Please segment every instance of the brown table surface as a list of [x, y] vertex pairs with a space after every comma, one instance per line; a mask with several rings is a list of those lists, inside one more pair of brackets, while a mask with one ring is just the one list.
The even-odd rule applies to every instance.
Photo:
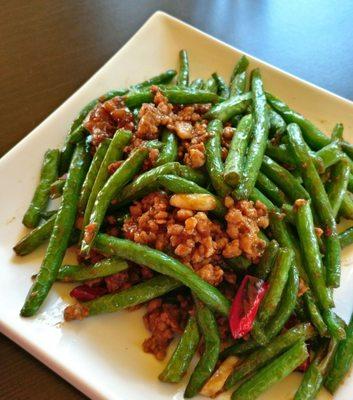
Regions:
[[[353, 99], [353, 54], [351, 46], [353, 39], [353, 2], [349, 0], [334, 2], [327, 0], [297, 0], [293, 1], [271, 0], [198, 0], [153, 0], [78, 0], [74, 1], [16, 0], [8, 1], [2, 0], [0, 4], [0, 89], [1, 96], [0, 117], [2, 124], [0, 138], [0, 156], [9, 150], [68, 97], [120, 48], [152, 13], [158, 9], [166, 11], [231, 44], [298, 76], [345, 97]], [[0, 334], [0, 399], [68, 399], [85, 399], [83, 395], [6, 338]]]

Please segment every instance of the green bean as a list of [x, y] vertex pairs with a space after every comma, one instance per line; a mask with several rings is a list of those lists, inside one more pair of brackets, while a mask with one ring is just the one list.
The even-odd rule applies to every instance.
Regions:
[[266, 98], [263, 89], [263, 85], [260, 73], [258, 69], [255, 69], [252, 74], [252, 85], [253, 115], [254, 126], [253, 131], [253, 137], [249, 147], [246, 160], [243, 171], [242, 178], [238, 187], [235, 191], [234, 194], [236, 198], [248, 198], [253, 189], [260, 169], [266, 146], [269, 129], [269, 121], [268, 110], [266, 102]]
[[331, 337], [339, 341], [345, 339], [346, 336], [345, 331], [345, 327], [343, 323], [342, 325], [342, 320], [330, 309], [326, 310], [323, 310], [322, 315], [324, 320], [326, 324]]
[[45, 220], [47, 220], [57, 213], [58, 210], [56, 209], [52, 210], [50, 210], [42, 212], [41, 214], [41, 218]]
[[299, 388], [295, 396], [294, 400], [314, 400], [319, 392], [323, 382], [325, 376], [328, 370], [331, 365], [336, 352], [338, 346], [338, 342], [334, 340], [331, 340], [328, 347], [326, 355], [324, 353], [326, 350], [326, 346], [321, 347], [318, 351], [316, 355], [314, 360], [310, 364], [309, 369], [305, 373], [303, 379]]
[[296, 158], [302, 174], [304, 185], [310, 194], [312, 199], [314, 208], [316, 211], [323, 226], [325, 234], [325, 244], [326, 248], [325, 265], [327, 272], [326, 277], [328, 287], [338, 287], [340, 280], [340, 272], [341, 268], [340, 261], [340, 246], [337, 232], [336, 223], [330, 203], [324, 187], [312, 161], [308, 153], [306, 145], [303, 139], [298, 125], [294, 124], [290, 124], [287, 128], [290, 142], [290, 146]]
[[340, 149], [340, 145], [338, 141], [334, 141], [324, 147], [323, 147], [318, 151], [315, 153], [316, 157], [320, 157], [323, 163], [324, 170], [335, 164], [344, 157], [344, 155]]
[[247, 354], [258, 348], [259, 348], [259, 344], [251, 338], [247, 340], [246, 341], [242, 339], [237, 340], [235, 344], [228, 347], [223, 350], [220, 354], [220, 359], [222, 360], [228, 357], [229, 356], [234, 355], [234, 356]]
[[345, 141], [341, 141], [340, 144], [342, 149], [347, 156], [351, 159], [353, 159], [353, 148], [352, 144]]
[[346, 192], [343, 197], [340, 209], [339, 210], [339, 216], [348, 219], [353, 219], [353, 199], [349, 192]]
[[192, 359], [196, 351], [199, 343], [200, 336], [199, 334], [196, 320], [194, 316], [190, 316], [187, 324], [183, 334], [180, 339], [176, 348], [168, 363], [160, 375], [159, 374], [159, 379], [164, 382], [179, 383], [183, 377], [186, 373]]
[[280, 303], [278, 309], [273, 317], [266, 326], [264, 330], [264, 334], [267, 340], [266, 343], [272, 340], [283, 328], [287, 322], [294, 311], [296, 305], [298, 289], [299, 289], [299, 278], [297, 270], [294, 264], [290, 269], [287, 283]]
[[180, 164], [178, 164], [177, 169], [177, 174], [181, 177], [196, 183], [201, 186], [205, 186], [208, 182], [208, 178], [204, 172], [200, 170], [194, 169], [186, 165]]
[[164, 129], [162, 133], [162, 143], [164, 144], [163, 148], [160, 153], [155, 165], [158, 166], [164, 164], [168, 162], [172, 162], [177, 161], [178, 151], [178, 141], [176, 135], [172, 132], [166, 129]]
[[191, 82], [190, 87], [191, 88], [197, 90], [202, 89], [204, 86], [204, 80], [202, 78], [198, 78]]
[[[248, 58], [247, 60], [246, 56], [242, 55], [236, 64], [232, 72], [230, 80], [230, 88], [231, 92], [239, 94], [243, 92], [244, 92], [246, 84], [246, 71], [248, 67], [249, 63]], [[240, 76], [241, 75], [245, 76], [244, 77], [241, 81]], [[245, 82], [243, 83], [239, 84], [241, 83], [239, 82]]]
[[228, 121], [236, 115], [244, 113], [250, 103], [252, 97], [250, 92], [249, 92], [239, 95], [232, 96], [228, 99], [219, 103], [214, 105], [205, 115], [205, 117], [211, 120], [213, 119], [217, 119], [224, 123]]
[[293, 206], [289, 204], [283, 204], [281, 208], [281, 211], [285, 214], [286, 218], [286, 222], [287, 220], [291, 225], [296, 226], [296, 224], [295, 215], [293, 210]]
[[204, 85], [204, 87], [203, 89], [216, 94], [218, 89], [217, 84], [214, 78], [213, 77], [209, 77], [211, 78], [207, 79]]
[[245, 92], [247, 84], [247, 76], [246, 71], [245, 71], [236, 75], [233, 80], [230, 87], [230, 96], [234, 96], [243, 94]]
[[172, 175], [163, 175], [158, 177], [157, 182], [162, 186], [173, 193], [182, 193], [195, 194], [193, 193], [207, 194], [211, 195], [215, 198], [216, 202], [216, 208], [212, 212], [216, 215], [221, 218], [225, 216], [227, 210], [223, 203], [221, 199], [213, 195], [212, 193], [193, 182], [187, 180], [178, 176]]
[[126, 89], [112, 89], [114, 90], [110, 90], [98, 98], [99, 102], [104, 102], [109, 100], [113, 98], [118, 96], [122, 96], [126, 94], [130, 90]]
[[264, 280], [266, 280], [273, 266], [279, 249], [279, 245], [277, 241], [273, 240], [271, 240], [271, 241], [267, 246], [263, 255], [261, 258], [259, 263], [256, 268], [255, 273], [258, 278]]
[[283, 379], [293, 371], [308, 358], [308, 354], [305, 343], [303, 341], [299, 341], [278, 358], [268, 364], [239, 386], [232, 395], [231, 400], [253, 400], [257, 399], [259, 395], [265, 391], [275, 383]]
[[269, 108], [270, 131], [270, 132], [276, 136], [284, 134], [286, 129], [286, 124], [282, 117], [275, 111], [271, 108]]
[[225, 183], [223, 178], [224, 168], [221, 155], [221, 136], [223, 127], [221, 121], [217, 120], [213, 120], [208, 124], [207, 131], [210, 136], [205, 142], [206, 158], [206, 167], [211, 180], [213, 186], [216, 192], [222, 197], [224, 197], [230, 193], [232, 189]]
[[249, 62], [246, 56], [244, 55], [242, 55], [237, 62], [233, 69], [232, 74], [231, 72], [230, 83], [231, 83], [237, 74], [241, 73], [247, 70], [248, 66], [249, 66]]
[[64, 189], [61, 205], [55, 218], [54, 226], [45, 257], [42, 263], [39, 273], [28, 294], [24, 305], [21, 311], [21, 315], [26, 317], [33, 316], [38, 310], [45, 299], [50, 289], [56, 278], [58, 270], [60, 266], [70, 239], [71, 232], [74, 225], [77, 209], [77, 205], [80, 191], [89, 163], [89, 157], [86, 148], [84, 144], [79, 144], [75, 150], [69, 170], [68, 175]]
[[346, 330], [346, 339], [342, 340], [338, 345], [336, 353], [334, 357], [332, 365], [327, 375], [324, 383], [326, 388], [333, 394], [337, 389], [343, 380], [350, 369], [353, 362], [353, 318], [352, 316], [350, 322]]
[[[205, 90], [196, 90], [191, 88], [185, 87], [160, 87], [162, 94], [167, 97], [169, 102], [175, 104], [187, 104], [216, 102], [219, 100], [219, 96], [215, 93]], [[126, 95], [122, 97], [127, 107], [132, 108], [138, 107], [144, 103], [148, 103], [152, 102], [154, 97], [153, 93], [149, 90], [145, 90], [141, 91], [135, 92], [130, 92]]]
[[75, 148], [75, 144], [70, 142], [71, 136], [76, 129], [80, 128], [81, 125], [86, 117], [89, 113], [98, 103], [98, 99], [94, 99], [87, 104], [79, 113], [75, 120], [73, 122], [70, 128], [68, 135], [66, 136], [63, 148], [61, 150], [60, 158], [59, 175], [62, 175], [67, 172]]
[[328, 334], [328, 332], [326, 324], [321, 315], [320, 311], [317, 306], [314, 300], [310, 291], [306, 291], [303, 295], [303, 297], [307, 312], [313, 325], [314, 325], [321, 337], [329, 335]]
[[115, 257], [111, 257], [98, 262], [91, 266], [83, 265], [62, 265], [59, 269], [57, 277], [57, 280], [67, 282], [77, 282], [100, 278], [115, 274], [128, 268], [128, 263], [120, 258]]
[[255, 187], [251, 194], [250, 193], [249, 199], [254, 202], [259, 201], [265, 205], [267, 207], [268, 211], [275, 212], [279, 212], [279, 208], [272, 203], [262, 192]]
[[230, 93], [229, 89], [224, 79], [219, 75], [216, 72], [212, 74], [212, 76], [216, 82], [217, 86], [217, 94], [221, 97], [225, 99], [226, 99], [229, 97]]
[[335, 218], [336, 217], [340, 208], [347, 189], [348, 182], [350, 171], [349, 165], [346, 160], [341, 160], [336, 164], [332, 167], [330, 181], [326, 188], [327, 193], [332, 209], [333, 214]]
[[103, 234], [98, 234], [95, 243], [95, 247], [99, 250], [108, 255], [115, 255], [136, 263], [146, 266], [160, 273], [165, 274], [173, 278], [178, 280], [191, 289], [195, 294], [201, 300], [212, 309], [222, 314], [227, 316], [229, 311], [229, 301], [215, 288], [203, 280], [195, 273], [185, 265], [161, 252], [139, 244], [126, 240], [120, 239]]
[[287, 164], [285, 165], [292, 169], [295, 164], [295, 161], [294, 161], [292, 156], [288, 150], [287, 146], [283, 144], [279, 145], [275, 145], [268, 141], [267, 144], [265, 153], [268, 157], [272, 159], [278, 163]]
[[245, 116], [241, 119], [233, 136], [232, 139], [227, 158], [226, 159], [224, 169], [224, 178], [226, 183], [234, 187], [238, 184], [241, 176], [246, 152], [252, 129], [252, 118], [251, 114]]
[[309, 199], [309, 194], [293, 175], [287, 170], [265, 155], [263, 159], [261, 167], [261, 171], [273, 181], [278, 187], [282, 189], [289, 198], [293, 201], [299, 198]]
[[50, 199], [54, 199], [62, 196], [63, 191], [65, 184], [66, 178], [60, 177], [51, 184], [50, 187], [49, 191], [50, 195]]
[[287, 123], [296, 123], [302, 130], [305, 140], [309, 145], [311, 147], [318, 150], [327, 145], [331, 142], [331, 139], [322, 132], [316, 127], [308, 120], [300, 114], [292, 110], [283, 102], [274, 96], [268, 93], [266, 93], [267, 100], [272, 107], [282, 116]]
[[270, 273], [269, 280], [269, 288], [262, 302], [261, 302], [257, 316], [257, 320], [264, 325], [274, 314], [279, 304], [287, 281], [290, 268], [293, 264], [294, 256], [294, 251], [288, 248], [280, 248], [277, 255], [274, 265]]
[[307, 370], [304, 375], [300, 385], [295, 395], [294, 400], [315, 400], [319, 392], [323, 382], [323, 375], [320, 370], [319, 365], [319, 360], [317, 357], [313, 360], [312, 360]]
[[101, 164], [97, 175], [89, 196], [84, 215], [83, 226], [86, 226], [89, 222], [90, 217], [98, 194], [105, 184], [109, 176], [108, 168], [110, 164], [121, 159], [123, 155], [123, 151], [130, 141], [132, 136], [131, 132], [126, 130], [119, 129], [116, 132], [110, 143], [103, 160]]
[[66, 307], [64, 314], [65, 320], [70, 320], [107, 313], [111, 313], [146, 302], [152, 299], [163, 295], [179, 287], [181, 283], [167, 276], [159, 275], [148, 280], [142, 283], [140, 283], [120, 292], [105, 295], [93, 300], [86, 302], [83, 304], [76, 304]]
[[341, 141], [343, 138], [343, 134], [344, 128], [342, 123], [337, 123], [333, 129], [332, 133], [331, 134], [331, 139], [333, 140], [337, 140]]
[[188, 54], [186, 50], [180, 50], [179, 54], [179, 58], [180, 66], [179, 73], [177, 79], [177, 85], [180, 86], [188, 86], [189, 84], [189, 61]]
[[300, 340], [304, 341], [310, 339], [316, 335], [310, 323], [296, 325], [281, 335], [273, 339], [271, 343], [267, 346], [256, 350], [247, 357], [243, 362], [236, 366], [232, 374], [230, 375], [225, 384], [225, 389], [227, 390], [233, 387], [235, 384], [253, 373], [273, 359], [281, 354]]
[[220, 349], [220, 339], [216, 320], [212, 312], [204, 305], [201, 302], [197, 301], [196, 306], [196, 316], [199, 327], [204, 339], [205, 348], [190, 378], [184, 393], [184, 398], [191, 398], [198, 394], [207, 380], [211, 375], [215, 367], [218, 360]]
[[131, 87], [132, 90], [139, 90], [144, 89], [152, 85], [166, 84], [170, 82], [176, 76], [177, 72], [173, 69], [170, 69], [166, 71], [149, 79], [142, 82]]
[[31, 228], [35, 228], [39, 224], [41, 217], [41, 212], [44, 211], [47, 206], [49, 200], [49, 196], [50, 186], [56, 179], [58, 174], [59, 156], [60, 155], [59, 150], [47, 150], [44, 156], [43, 162], [40, 175], [40, 181], [35, 191], [34, 195], [28, 208], [23, 218], [22, 223], [27, 227]]
[[261, 172], [259, 172], [256, 182], [256, 187], [262, 192], [279, 207], [283, 205], [284, 203], [288, 201], [288, 200], [284, 192], [275, 185], [266, 175]]
[[115, 203], [114, 208], [123, 206], [144, 196], [158, 189], [159, 185], [157, 179], [161, 176], [167, 174], [177, 174], [179, 170], [179, 163], [175, 162], [170, 162], [151, 169], [145, 172], [140, 175], [132, 182], [124, 188], [120, 194], [119, 193], [119, 198], [115, 200], [116, 204]]
[[17, 255], [23, 256], [29, 254], [37, 248], [46, 240], [49, 238], [53, 229], [56, 215], [54, 215], [46, 221], [30, 232], [24, 237], [15, 245], [13, 249]]
[[91, 193], [94, 183], [99, 171], [100, 167], [102, 163], [111, 141], [109, 138], [101, 142], [97, 149], [93, 158], [89, 169], [84, 182], [82, 188], [78, 205], [78, 212], [83, 213], [85, 209]]
[[347, 229], [339, 234], [339, 237], [341, 248], [344, 248], [352, 244], [353, 244], [353, 227], [351, 227]]
[[103, 187], [97, 195], [90, 217], [89, 224], [84, 227], [84, 236], [82, 241], [81, 250], [82, 254], [88, 255], [94, 243], [94, 240], [99, 231], [105, 215], [110, 203], [113, 199], [122, 189], [139, 171], [144, 161], [148, 155], [148, 150], [145, 148], [136, 148], [130, 155], [107, 181]]
[[312, 215], [308, 201], [303, 201], [297, 205], [294, 209], [296, 216], [296, 223], [303, 255], [304, 254], [306, 269], [310, 279], [310, 285], [319, 303], [322, 310], [327, 310], [333, 306], [332, 300], [330, 298], [328, 290], [326, 287], [324, 279], [324, 273], [322, 261], [313, 221]]

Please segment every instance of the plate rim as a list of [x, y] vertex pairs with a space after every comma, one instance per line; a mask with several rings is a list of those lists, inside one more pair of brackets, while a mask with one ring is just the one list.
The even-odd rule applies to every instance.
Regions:
[[[69, 103], [83, 92], [87, 86], [112, 60], [117, 54], [125, 49], [136, 36], [138, 36], [145, 27], [161, 18], [197, 32], [218, 45], [224, 46], [231, 50], [234, 50], [247, 56], [251, 59], [264, 65], [270, 69], [279, 73], [287, 79], [298, 82], [311, 89], [334, 98], [335, 100], [353, 107], [353, 101], [330, 91], [288, 72], [223, 41], [182, 20], [171, 15], [161, 10], [157, 10], [149, 16], [133, 35], [95, 72], [77, 89], [62, 103], [56, 108], [33, 129], [3, 155], [0, 159], [0, 168], [10, 157], [30, 140], [35, 135], [37, 130], [55, 115], [61, 111], [63, 107]], [[83, 380], [67, 367], [60, 361], [39, 347], [35, 342], [20, 334], [9, 324], [0, 317], [0, 332], [38, 360], [85, 395], [91, 398], [98, 399], [106, 399], [106, 396], [101, 393], [89, 382]]]

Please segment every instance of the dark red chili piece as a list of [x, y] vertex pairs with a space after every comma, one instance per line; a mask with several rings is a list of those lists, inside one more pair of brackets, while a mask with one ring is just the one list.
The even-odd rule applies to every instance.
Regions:
[[81, 302], [89, 301], [99, 297], [107, 293], [107, 289], [105, 287], [97, 286], [92, 286], [92, 287], [85, 284], [84, 284], [74, 288], [70, 293], [70, 296], [75, 298], [76, 299]]
[[243, 279], [234, 299], [231, 308], [229, 316], [229, 322], [232, 335], [235, 339], [241, 338], [251, 331], [260, 303], [269, 287], [268, 283], [267, 283], [262, 280], [247, 274]]

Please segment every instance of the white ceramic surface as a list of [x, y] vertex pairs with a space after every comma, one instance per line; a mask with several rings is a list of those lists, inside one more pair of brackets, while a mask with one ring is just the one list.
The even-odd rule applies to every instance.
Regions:
[[[141, 319], [142, 310], [133, 313], [125, 312], [91, 318], [81, 322], [62, 323], [62, 311], [68, 300], [69, 286], [56, 284], [37, 317], [29, 319], [20, 318], [18, 314], [31, 282], [30, 276], [38, 270], [44, 251], [22, 258], [14, 256], [11, 246], [26, 232], [21, 223], [21, 219], [31, 197], [36, 183], [43, 154], [47, 148], [61, 146], [71, 121], [84, 104], [110, 89], [125, 87], [177, 65], [178, 50], [182, 48], [189, 49], [192, 77], [207, 77], [216, 70], [227, 77], [241, 52], [161, 12], [156, 12], [143, 26], [95, 75], [40, 125], [0, 160], [0, 180], [2, 189], [0, 193], [0, 294], [0, 330], [5, 334], [87, 395], [94, 399], [125, 400], [140, 399], [142, 394], [144, 400], [181, 399], [185, 382], [177, 386], [159, 383], [157, 377], [164, 365], [141, 351], [141, 344], [147, 334]], [[285, 100], [294, 108], [302, 112], [328, 133], [338, 120], [345, 124], [348, 139], [353, 140], [353, 103], [296, 78], [250, 56], [251, 68], [260, 65], [267, 89]], [[350, 288], [353, 283], [353, 247], [344, 251], [342, 285], [336, 296], [337, 311], [347, 321], [353, 309], [353, 292]], [[298, 373], [293, 375], [270, 390], [261, 399], [290, 400], [299, 379]], [[351, 400], [353, 396], [353, 378], [349, 376], [334, 398], [338, 400]], [[328, 394], [322, 393], [320, 399], [330, 398]]]

